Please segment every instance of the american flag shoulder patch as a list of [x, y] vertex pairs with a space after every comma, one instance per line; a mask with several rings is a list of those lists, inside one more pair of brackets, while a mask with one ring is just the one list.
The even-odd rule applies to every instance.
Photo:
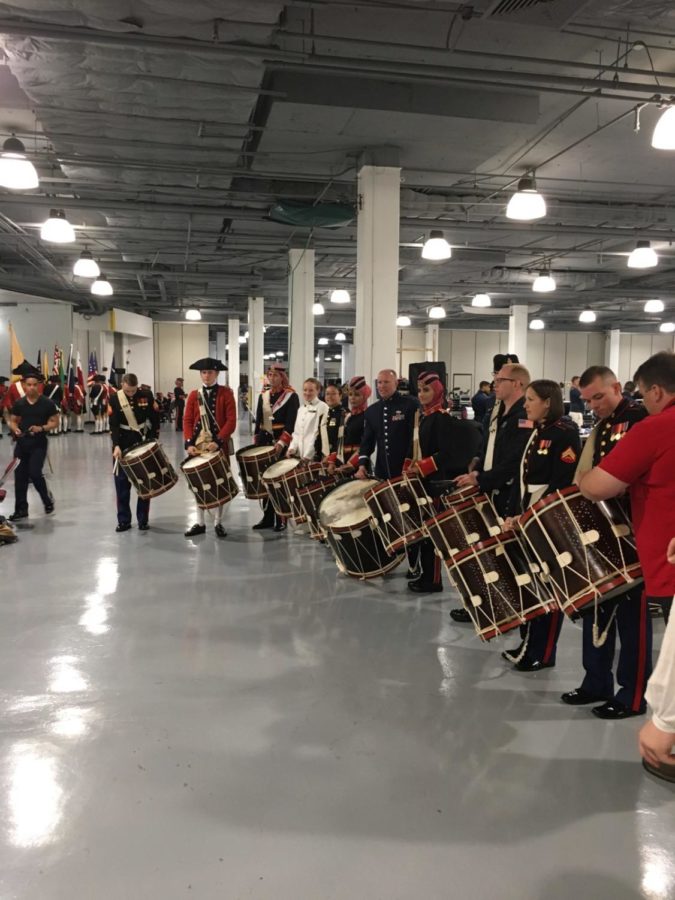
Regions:
[[534, 422], [528, 419], [518, 419], [518, 427], [521, 428], [532, 429], [534, 426]]

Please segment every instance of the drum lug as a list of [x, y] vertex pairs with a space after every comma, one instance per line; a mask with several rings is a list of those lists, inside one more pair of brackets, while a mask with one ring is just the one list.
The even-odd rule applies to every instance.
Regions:
[[581, 540], [583, 545], [587, 546], [585, 545], [596, 543], [599, 539], [600, 536], [598, 530], [592, 529], [581, 534]]

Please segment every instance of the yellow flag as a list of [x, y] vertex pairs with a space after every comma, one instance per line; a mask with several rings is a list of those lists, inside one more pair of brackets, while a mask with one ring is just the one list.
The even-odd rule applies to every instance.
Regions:
[[47, 382], [50, 375], [49, 369], [49, 365], [48, 354], [46, 350], [42, 354], [42, 360], [41, 358], [42, 368], [42, 374], [45, 380], [45, 384]]
[[[12, 325], [9, 322], [10, 344], [10, 370], [12, 371], [25, 361], [25, 357], [20, 347], [19, 343]], [[11, 378], [12, 382], [21, 381], [21, 376], [12, 376]]]

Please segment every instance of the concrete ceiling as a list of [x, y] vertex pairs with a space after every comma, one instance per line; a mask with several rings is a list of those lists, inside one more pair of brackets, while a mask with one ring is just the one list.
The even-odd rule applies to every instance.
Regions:
[[[269, 321], [287, 322], [287, 248], [315, 247], [317, 292], [325, 301], [333, 287], [355, 287], [356, 229], [291, 228], [268, 220], [269, 208], [278, 200], [356, 202], [356, 170], [363, 154], [395, 154], [402, 167], [400, 309], [422, 323], [431, 304], [444, 302], [451, 327], [505, 327], [505, 318], [469, 316], [461, 310], [476, 291], [489, 291], [496, 307], [536, 301], [550, 327], [576, 328], [579, 311], [588, 305], [598, 311], [598, 325], [653, 330], [661, 318], [674, 318], [675, 155], [651, 149], [649, 138], [660, 113], [654, 97], [675, 95], [675, 13], [672, 4], [655, 0], [475, 0], [471, 2], [306, 0], [295, 3], [198, 0], [189, 4], [159, 0], [113, 4], [99, 0], [13, 0], [0, 4], [0, 31], [6, 65], [0, 67], [0, 132], [22, 137], [41, 174], [40, 189], [27, 195], [0, 194], [0, 287], [74, 301], [84, 310], [92, 305], [87, 285], [72, 278], [72, 263], [86, 245], [114, 284], [113, 304], [168, 319], [194, 303], [215, 323], [245, 310], [248, 295], [265, 295]], [[549, 205], [546, 218], [530, 225], [505, 219], [505, 204], [519, 176], [533, 169]], [[41, 243], [38, 229], [51, 207], [63, 207], [77, 230], [77, 244], [63, 248]], [[431, 228], [441, 228], [454, 247], [452, 260], [437, 265], [421, 261], [419, 246]], [[661, 263], [647, 274], [626, 269], [627, 255], [638, 239], [652, 239]], [[554, 295], [533, 295], [530, 287], [537, 270], [549, 264], [560, 285]], [[354, 322], [353, 306], [329, 309], [321, 327], [347, 327]], [[666, 316], [645, 318], [641, 306], [653, 296], [666, 302]]]

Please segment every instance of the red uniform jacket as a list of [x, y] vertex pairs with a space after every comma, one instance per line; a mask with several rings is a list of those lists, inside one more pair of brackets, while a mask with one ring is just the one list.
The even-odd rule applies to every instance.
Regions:
[[[223, 450], [227, 453], [227, 444], [236, 427], [236, 406], [233, 392], [228, 386], [218, 385], [215, 404], [215, 410], [216, 420], [219, 428], [217, 439], [223, 444]], [[192, 390], [189, 394], [186, 405], [183, 420], [183, 430], [186, 446], [194, 442], [196, 426], [200, 423], [200, 413], [197, 390]]]
[[[25, 395], [20, 382], [13, 382], [8, 388], [4, 398], [4, 409], [11, 410], [15, 403]], [[44, 390], [43, 382], [38, 385], [38, 392], [41, 396]]]

